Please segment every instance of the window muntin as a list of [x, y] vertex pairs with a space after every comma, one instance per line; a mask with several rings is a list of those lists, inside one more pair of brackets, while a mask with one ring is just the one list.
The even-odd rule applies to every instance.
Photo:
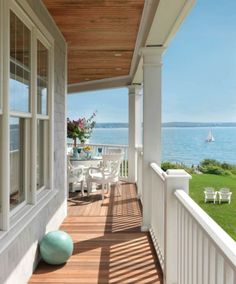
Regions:
[[31, 33], [27, 26], [11, 11], [10, 16], [10, 91], [10, 111], [26, 112], [30, 112], [30, 89], [31, 81], [30, 83], [31, 71], [31, 66], [30, 62], [31, 56]]
[[48, 74], [49, 56], [49, 52], [47, 48], [38, 40], [37, 41], [37, 112], [38, 114], [47, 115], [48, 113]]

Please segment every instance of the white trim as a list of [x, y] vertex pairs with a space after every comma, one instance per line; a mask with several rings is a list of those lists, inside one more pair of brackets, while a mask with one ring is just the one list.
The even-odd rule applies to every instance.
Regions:
[[19, 19], [30, 31], [31, 33], [34, 25], [33, 24], [33, 23], [24, 11], [24, 10], [21, 9], [14, 0], [9, 0], [9, 7], [10, 9]]
[[27, 203], [25, 199], [24, 201], [23, 201], [15, 207], [14, 208], [10, 210], [10, 218], [11, 218], [15, 215], [27, 205]]
[[47, 189], [45, 185], [44, 184], [41, 188], [37, 189], [36, 195], [37, 197], [40, 196], [40, 195], [43, 191]]
[[50, 118], [50, 116], [49, 115], [45, 115], [37, 114], [37, 120], [49, 120]]
[[188, 15], [190, 11], [193, 7], [196, 1], [197, 0], [185, 0], [184, 6], [183, 7], [170, 30], [169, 34], [165, 38], [163, 46], [167, 47], [168, 46], [180, 27], [180, 26], [185, 19]]
[[[175, 35], [180, 26], [183, 21], [187, 16], [194, 4], [196, 0], [180, 0], [176, 1], [170, 0], [166, 0], [162, 1], [159, 1], [151, 27], [150, 26], [148, 37], [144, 46], [160, 46], [167, 47], [172, 39]], [[134, 75], [132, 78], [133, 83], [143, 83], [143, 78], [142, 74], [143, 72], [142, 68], [143, 66], [142, 62], [142, 58], [140, 58], [138, 66]]]
[[144, 6], [141, 19], [137, 36], [135, 46], [131, 63], [130, 68], [130, 75], [133, 77], [138, 67], [139, 61], [140, 60], [139, 53], [139, 49], [146, 44], [145, 43], [145, 42], [148, 36], [149, 30], [152, 23], [152, 21], [155, 15], [155, 12], [159, 3], [157, 2], [159, 1], [150, 0], [146, 0], [144, 4]]
[[36, 28], [34, 28], [33, 31], [31, 45], [32, 57], [31, 84], [32, 108], [31, 141], [31, 164], [34, 165], [31, 169], [31, 196], [30, 201], [29, 199], [30, 204], [36, 204], [37, 176], [37, 39]]
[[54, 25], [54, 26], [56, 29], [62, 40], [66, 43], [66, 41], [61, 31], [54, 20], [54, 19], [50, 13], [47, 8], [42, 2], [41, 0], [42, 6], [43, 8], [46, 13]]
[[[16, 1], [31, 19], [36, 27], [38, 28], [47, 39], [50, 43], [50, 44], [54, 44], [54, 39], [50, 33], [47, 29], [42, 23], [39, 19], [35, 12], [34, 12], [30, 6], [27, 2], [26, 0], [16, 0]], [[43, 3], [42, 5], [44, 6]]]
[[[21, 112], [17, 111], [11, 111], [10, 110], [9, 115], [13, 117], [26, 118], [32, 118], [32, 114], [30, 113]], [[9, 96], [10, 98], [10, 94], [9, 92]]]
[[54, 187], [54, 46], [49, 49], [49, 66], [48, 91], [48, 114], [50, 118], [49, 125], [49, 147], [47, 147], [48, 151], [49, 161], [49, 177], [48, 175], [49, 181], [49, 186], [52, 190]]
[[74, 93], [90, 91], [95, 90], [113, 88], [117, 88], [126, 86], [131, 84], [131, 79], [132, 79], [130, 75], [125, 76], [115, 77], [104, 79], [99, 80], [95, 80], [88, 82], [79, 83], [73, 84], [69, 84], [68, 87], [68, 92], [69, 94]]
[[[9, 202], [10, 190], [10, 141], [9, 116], [9, 92], [10, 68], [9, 64], [10, 56], [10, 37], [9, 32], [5, 32], [3, 35], [3, 48], [4, 52], [3, 63], [3, 95], [4, 93], [3, 100], [3, 108], [1, 136], [2, 138], [2, 162], [1, 160], [2, 176], [5, 178], [2, 178], [2, 184], [1, 189], [4, 189], [1, 194], [2, 198], [2, 211], [1, 230], [8, 230], [10, 225], [10, 206]], [[3, 2], [3, 21], [4, 31], [10, 31], [10, 18], [9, 1], [5, 0]]]
[[[65, 65], [65, 85], [66, 87], [68, 83], [68, 67], [67, 69], [68, 63], [68, 47], [66, 44], [66, 48]], [[65, 136], [67, 133], [67, 89], [65, 86], [65, 116], [64, 130]], [[67, 199], [69, 192], [68, 194], [67, 183], [67, 170], [65, 170], [64, 190], [64, 197]], [[66, 150], [64, 157], [64, 169], [67, 169], [67, 140], [66, 137], [64, 143], [65, 147], [65, 152]], [[56, 162], [55, 160], [54, 162]], [[55, 156], [54, 157], [55, 159]]]

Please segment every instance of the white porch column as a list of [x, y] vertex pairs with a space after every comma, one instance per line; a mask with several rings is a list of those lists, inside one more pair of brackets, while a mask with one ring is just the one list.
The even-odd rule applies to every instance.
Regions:
[[142, 143], [142, 111], [141, 107], [142, 103], [142, 86], [140, 85], [132, 85], [130, 86], [129, 87], [129, 141], [128, 164], [128, 176], [129, 182], [134, 182], [134, 184], [137, 180], [137, 154], [136, 147]]
[[150, 228], [151, 214], [151, 202], [152, 198], [151, 193], [151, 174], [150, 163], [153, 162], [157, 163], [160, 167], [161, 161], [161, 67], [162, 65], [161, 60], [164, 49], [163, 47], [146, 47], [141, 50], [143, 58], [143, 82], [144, 86], [143, 117], [143, 190], [143, 219], [142, 230], [145, 231]]

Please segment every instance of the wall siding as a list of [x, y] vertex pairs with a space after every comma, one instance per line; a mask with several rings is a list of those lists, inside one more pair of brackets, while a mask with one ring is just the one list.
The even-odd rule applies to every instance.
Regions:
[[54, 56], [55, 62], [54, 71], [54, 145], [55, 149], [54, 156], [54, 184], [54, 188], [57, 192], [56, 196], [52, 198], [36, 216], [19, 234], [15, 233], [15, 238], [0, 255], [0, 283], [15, 284], [26, 284], [38, 262], [38, 243], [45, 233], [58, 228], [66, 215], [66, 180], [65, 159], [66, 155], [65, 140], [66, 94], [66, 86], [65, 82], [66, 70], [66, 44], [56, 28], [54, 23], [48, 15], [43, 6], [41, 1], [37, 0], [26, 0], [37, 15], [40, 20], [47, 28], [55, 40], [54, 51]]

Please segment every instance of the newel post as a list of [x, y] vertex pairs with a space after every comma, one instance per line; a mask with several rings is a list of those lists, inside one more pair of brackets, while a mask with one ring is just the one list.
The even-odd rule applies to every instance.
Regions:
[[177, 219], [177, 200], [174, 193], [177, 189], [183, 189], [188, 195], [189, 191], [189, 179], [191, 179], [191, 175], [189, 175], [186, 171], [182, 170], [167, 170], [165, 177], [165, 240], [164, 259], [165, 257], [164, 274], [165, 284], [182, 284], [178, 282], [178, 245], [177, 238], [178, 234]]

